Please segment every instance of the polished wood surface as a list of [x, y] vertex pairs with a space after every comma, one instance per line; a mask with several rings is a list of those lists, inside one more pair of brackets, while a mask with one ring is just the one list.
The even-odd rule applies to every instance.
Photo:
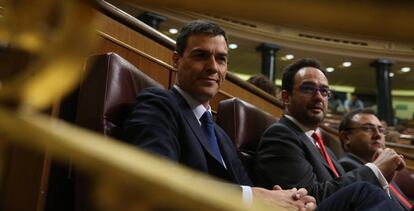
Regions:
[[1, 210], [33, 210], [40, 211], [44, 209], [46, 199], [47, 187], [47, 183], [49, 174], [50, 160], [51, 162], [50, 155], [44, 153], [26, 149], [27, 148], [16, 146], [9, 146], [6, 151], [7, 161], [5, 164], [6, 168], [4, 178], [4, 184], [1, 201]]

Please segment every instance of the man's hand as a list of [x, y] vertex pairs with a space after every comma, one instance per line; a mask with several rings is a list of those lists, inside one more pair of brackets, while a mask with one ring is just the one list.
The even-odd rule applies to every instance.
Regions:
[[252, 187], [253, 194], [253, 198], [260, 198], [267, 203], [273, 205], [277, 205], [288, 208], [293, 208], [297, 210], [304, 211], [310, 211], [316, 209], [316, 201], [314, 197], [307, 195], [307, 189], [301, 188], [298, 190], [295, 188], [288, 190], [284, 190], [279, 186], [275, 184], [273, 190], [269, 190], [261, 188], [256, 187]]
[[404, 169], [406, 165], [402, 155], [397, 154], [394, 150], [389, 148], [384, 148], [386, 149], [378, 149], [374, 156], [374, 159], [373, 164], [375, 164], [380, 170], [389, 183], [390, 182], [400, 170]]

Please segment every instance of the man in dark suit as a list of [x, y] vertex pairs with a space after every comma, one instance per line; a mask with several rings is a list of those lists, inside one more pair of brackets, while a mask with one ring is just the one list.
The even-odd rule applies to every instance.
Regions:
[[315, 199], [307, 195], [307, 191], [303, 189], [282, 190], [277, 185], [269, 190], [257, 187], [251, 187], [251, 182], [243, 168], [230, 139], [221, 128], [211, 121], [211, 109], [209, 102], [218, 91], [225, 78], [227, 70], [227, 38], [225, 32], [215, 24], [207, 21], [194, 21], [186, 25], [180, 32], [177, 38], [176, 51], [173, 55], [173, 65], [177, 70], [177, 80], [173, 88], [168, 91], [153, 89], [146, 90], [138, 96], [131, 112], [124, 125], [125, 133], [125, 139], [129, 142], [146, 150], [173, 160], [193, 169], [200, 171], [235, 184], [241, 185], [243, 194], [243, 201], [250, 203], [253, 197], [261, 198], [272, 204], [273, 203], [288, 207], [303, 208], [311, 210], [315, 208]]
[[314, 196], [319, 203], [337, 191], [357, 181], [364, 181], [375, 185], [381, 188], [387, 188], [387, 183], [397, 171], [406, 166], [403, 160], [393, 149], [385, 149], [374, 162], [365, 165], [346, 173], [336, 159], [331, 151], [325, 147], [319, 133], [319, 125], [324, 119], [327, 109], [328, 99], [331, 93], [326, 75], [317, 61], [310, 59], [301, 59], [287, 67], [283, 73], [282, 84], [282, 100], [285, 106], [285, 113], [279, 122], [272, 125], [266, 130], [262, 137], [257, 150], [257, 157], [255, 163], [255, 181], [257, 185], [267, 188], [277, 184], [283, 188], [302, 187], [306, 188], [310, 195]]
[[[339, 127], [339, 136], [341, 141], [342, 147], [346, 153], [339, 161], [345, 170], [346, 171], [351, 171], [354, 169], [358, 168], [368, 162], [372, 162], [373, 158], [375, 158], [377, 151], [382, 151], [385, 147], [385, 141], [386, 129], [381, 122], [375, 115], [373, 111], [365, 109], [360, 109], [351, 112], [345, 115], [342, 120]], [[405, 210], [411, 210], [413, 207], [413, 202], [399, 189], [398, 185], [393, 182], [389, 184], [391, 197], [398, 202]]]

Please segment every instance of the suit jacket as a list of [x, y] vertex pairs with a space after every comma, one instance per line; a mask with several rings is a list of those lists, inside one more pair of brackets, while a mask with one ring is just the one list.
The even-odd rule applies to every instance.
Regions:
[[227, 134], [219, 126], [215, 125], [215, 131], [220, 149], [226, 168], [213, 155], [209, 147], [208, 140], [205, 136], [199, 123], [187, 102], [175, 88], [167, 91], [154, 88], [150, 88], [142, 92], [136, 99], [131, 112], [124, 125], [124, 139], [130, 143], [151, 152], [175, 161], [194, 169], [239, 185], [251, 185], [251, 181], [244, 169], [237, 155], [235, 148]]
[[257, 155], [255, 162], [255, 184], [266, 188], [270, 188], [275, 185], [279, 185], [283, 188], [303, 187], [307, 189], [309, 194], [315, 197], [318, 203], [340, 189], [356, 181], [365, 181], [380, 186], [375, 174], [367, 166], [362, 166], [352, 171], [345, 174], [343, 169], [335, 158], [334, 154], [328, 150], [334, 165], [341, 176], [336, 179], [333, 172], [319, 151], [300, 128], [294, 123], [286, 117], [282, 117], [280, 121], [270, 126], [263, 135], [258, 146]]
[[[366, 163], [365, 162], [355, 155], [351, 153], [346, 153], [339, 161], [345, 170], [346, 171], [350, 171], [354, 169], [364, 165]], [[403, 197], [409, 202], [413, 205], [413, 203], [400, 189], [396, 183], [392, 182], [391, 183], [398, 192]], [[410, 208], [400, 201], [398, 197], [391, 191], [391, 195], [394, 200], [398, 202], [406, 211], [410, 210]]]

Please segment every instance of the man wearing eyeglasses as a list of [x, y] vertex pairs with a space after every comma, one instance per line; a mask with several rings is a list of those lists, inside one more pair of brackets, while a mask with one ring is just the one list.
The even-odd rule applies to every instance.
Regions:
[[327, 111], [328, 99], [331, 93], [326, 75], [317, 61], [310, 59], [302, 59], [286, 67], [282, 77], [282, 98], [285, 108], [285, 113], [279, 122], [272, 125], [264, 133], [258, 146], [255, 164], [255, 181], [257, 185], [269, 188], [278, 183], [283, 188], [303, 187], [307, 189], [309, 194], [315, 197], [318, 204], [340, 189], [357, 181], [364, 181], [375, 185], [381, 188], [387, 189], [388, 183], [397, 171], [405, 166], [403, 159], [391, 149], [385, 149], [374, 162], [365, 165], [346, 173], [336, 159], [333, 153], [325, 147], [319, 132], [319, 125], [324, 119]]
[[[351, 112], [344, 116], [339, 127], [339, 135], [342, 147], [346, 153], [339, 161], [345, 170], [346, 171], [350, 171], [363, 165], [368, 162], [375, 162], [374, 159], [378, 151], [382, 151], [385, 147], [385, 140], [386, 130], [373, 111], [366, 109], [360, 109]], [[389, 183], [389, 189], [391, 197], [395, 200], [406, 210], [411, 210], [413, 207], [413, 202], [399, 189], [398, 185], [393, 182]]]

